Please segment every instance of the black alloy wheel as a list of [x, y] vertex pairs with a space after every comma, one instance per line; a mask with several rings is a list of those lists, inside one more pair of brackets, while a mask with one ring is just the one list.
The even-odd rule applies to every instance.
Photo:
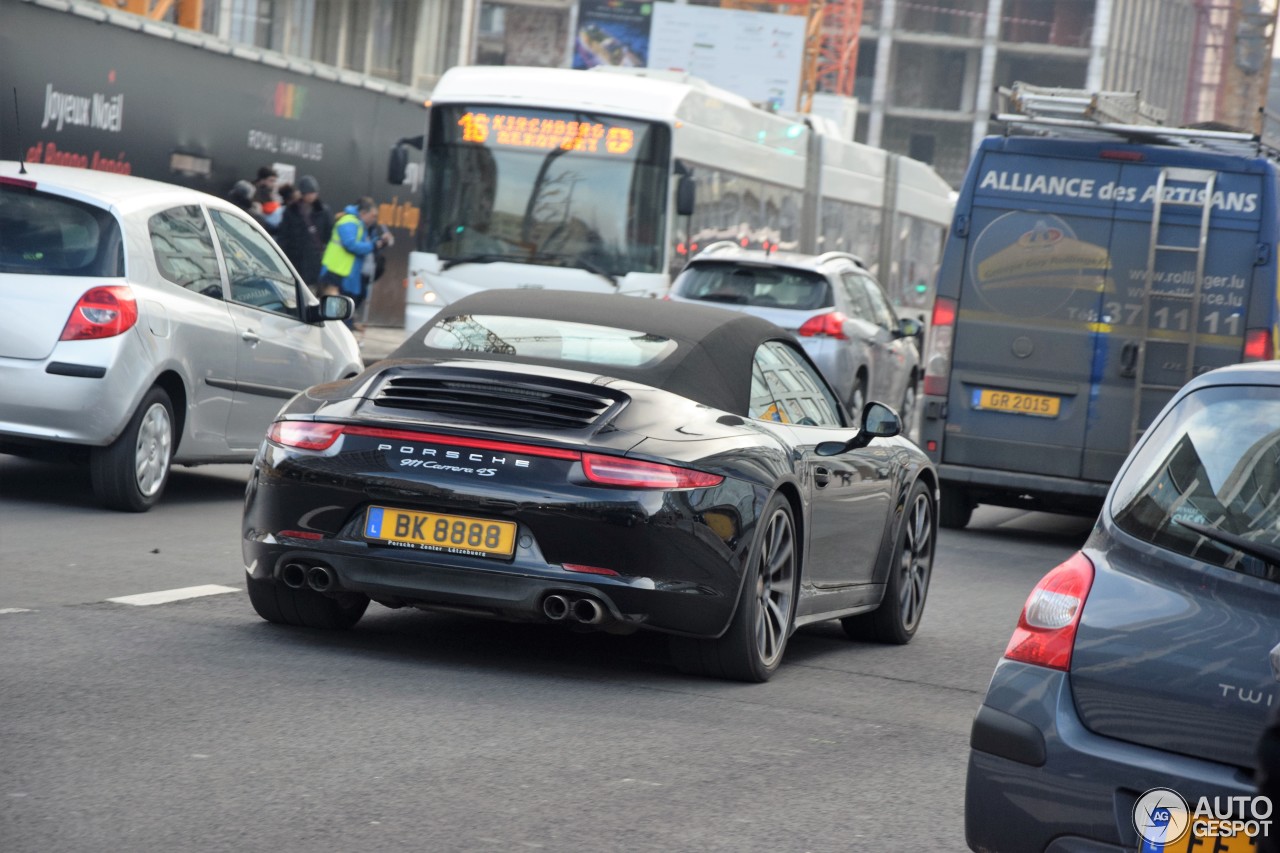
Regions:
[[854, 639], [867, 639], [899, 645], [908, 643], [917, 631], [923, 615], [932, 569], [936, 531], [933, 503], [926, 483], [918, 481], [912, 487], [896, 539], [884, 595], [880, 606], [872, 612], [844, 618], [840, 621], [847, 635]]
[[789, 502], [776, 492], [767, 505], [755, 540], [733, 620], [724, 635], [716, 639], [672, 638], [671, 645], [673, 658], [682, 672], [750, 682], [766, 682], [780, 665], [792, 628], [799, 572], [799, 563], [794, 520]]

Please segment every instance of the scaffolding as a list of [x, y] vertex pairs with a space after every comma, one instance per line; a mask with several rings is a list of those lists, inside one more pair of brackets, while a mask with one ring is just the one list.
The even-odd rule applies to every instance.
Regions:
[[858, 54], [858, 45], [863, 13], [863, 0], [721, 0], [721, 8], [805, 15], [807, 19], [799, 103], [801, 112], [811, 112], [814, 95], [819, 91], [849, 97], [853, 97]]

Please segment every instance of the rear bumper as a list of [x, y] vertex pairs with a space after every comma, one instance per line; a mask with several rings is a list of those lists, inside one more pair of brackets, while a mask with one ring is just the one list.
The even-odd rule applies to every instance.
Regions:
[[[448, 491], [404, 481], [394, 488], [361, 475], [348, 477], [333, 468], [324, 477], [291, 463], [288, 454], [267, 444], [248, 485], [242, 532], [243, 564], [254, 579], [280, 583], [283, 568], [292, 563], [329, 568], [335, 579], [333, 591], [360, 592], [385, 605], [464, 609], [512, 621], [548, 621], [542, 606], [548, 594], [589, 595], [602, 603], [616, 625], [704, 637], [719, 636], [732, 619], [755, 527], [754, 515], [767, 497], [750, 486], [729, 480], [712, 489], [645, 493], [564, 485], [557, 494], [479, 485]], [[403, 548], [365, 540], [362, 535], [367, 507], [373, 504], [516, 522], [516, 553], [509, 559]], [[616, 576], [567, 570], [566, 563], [616, 570]], [[713, 529], [707, 520], [720, 517]]]
[[1193, 805], [1200, 796], [1253, 795], [1252, 775], [1238, 768], [1166, 752], [1094, 734], [1084, 727], [1075, 710], [1067, 673], [1004, 660], [996, 668], [987, 696], [973, 724], [965, 799], [966, 841], [975, 851], [1047, 851], [1054, 853], [1114, 853], [1137, 850], [1140, 840], [1133, 823], [1133, 805], [1144, 792], [1157, 787], [1172, 788]]
[[0, 358], [0, 437], [7, 437], [96, 446], [109, 445], [122, 431], [148, 382], [151, 362], [135, 331], [107, 339], [59, 342], [48, 357], [40, 360]]
[[962, 491], [971, 504], [990, 504], [1029, 510], [1061, 512], [1091, 516], [1096, 515], [1110, 488], [1110, 483], [1099, 482], [950, 464], [937, 465], [943, 490]]

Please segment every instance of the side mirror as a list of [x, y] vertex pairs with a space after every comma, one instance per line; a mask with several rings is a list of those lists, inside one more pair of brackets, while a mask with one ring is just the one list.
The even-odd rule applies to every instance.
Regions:
[[321, 319], [327, 321], [342, 321], [354, 315], [354, 302], [351, 297], [338, 295], [328, 295], [321, 298], [320, 313]]
[[398, 143], [391, 150], [388, 160], [387, 181], [393, 185], [401, 185], [405, 183], [407, 174], [409, 159], [409, 153], [406, 145]]
[[694, 213], [696, 196], [696, 187], [693, 177], [687, 174], [678, 175], [676, 199], [676, 211], [679, 216], [690, 216]]
[[923, 335], [923, 328], [922, 324], [915, 320], [910, 318], [900, 318], [898, 332], [899, 337], [917, 337]]
[[833, 441], [820, 443], [815, 448], [815, 453], [820, 456], [835, 456], [867, 446], [874, 438], [885, 438], [895, 436], [901, 433], [901, 421], [897, 413], [890, 407], [878, 402], [872, 401], [867, 403], [862, 412], [861, 426], [859, 432], [846, 442]]

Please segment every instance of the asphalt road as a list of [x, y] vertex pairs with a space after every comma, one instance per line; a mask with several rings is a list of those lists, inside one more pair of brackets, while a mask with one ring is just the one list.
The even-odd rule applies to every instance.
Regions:
[[[757, 851], [963, 851], [963, 792], [969, 723], [1033, 582], [1084, 541], [1089, 520], [982, 508], [968, 531], [943, 531], [924, 624], [912, 645], [892, 648], [849, 642], [833, 622], [805, 629], [794, 637], [781, 671], [765, 686], [724, 683], [683, 676], [667, 661], [665, 641], [651, 636], [616, 637], [373, 607], [355, 631], [336, 634], [282, 628], [260, 621], [245, 599], [237, 533], [245, 465], [176, 471], [163, 503], [146, 515], [117, 514], [95, 507], [85, 474], [0, 455], [0, 852], [137, 851]], [[232, 591], [151, 606], [113, 603], [107, 599], [205, 585], [231, 587]]]

